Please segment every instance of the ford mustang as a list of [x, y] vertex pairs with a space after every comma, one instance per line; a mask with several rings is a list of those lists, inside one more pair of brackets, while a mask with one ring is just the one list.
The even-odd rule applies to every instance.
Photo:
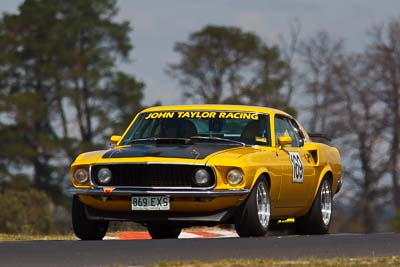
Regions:
[[341, 188], [341, 160], [338, 150], [328, 144], [313, 142], [313, 135], [307, 133], [297, 120], [282, 111], [264, 107], [225, 105], [183, 105], [146, 108], [136, 116], [122, 136], [112, 135], [109, 141], [114, 145], [111, 149], [80, 154], [71, 165], [70, 171], [72, 186], [69, 190], [73, 195], [72, 212], [73, 229], [77, 237], [83, 240], [98, 240], [105, 236], [110, 221], [133, 221], [146, 226], [152, 238], [177, 238], [183, 228], [194, 226], [214, 226], [220, 224], [233, 224], [239, 236], [244, 237], [266, 235], [268, 227], [283, 219], [294, 218], [297, 230], [305, 234], [323, 234], [328, 232], [331, 221], [333, 197]]

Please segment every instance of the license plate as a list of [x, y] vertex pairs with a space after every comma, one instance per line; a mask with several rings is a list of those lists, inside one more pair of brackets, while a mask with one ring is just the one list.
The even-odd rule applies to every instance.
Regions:
[[170, 204], [169, 197], [167, 196], [132, 196], [132, 210], [169, 210], [170, 208]]

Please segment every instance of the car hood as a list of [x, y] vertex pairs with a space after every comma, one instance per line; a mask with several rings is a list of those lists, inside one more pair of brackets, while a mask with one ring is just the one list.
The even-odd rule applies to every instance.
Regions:
[[196, 159], [203, 159], [212, 154], [218, 152], [228, 150], [234, 148], [238, 148], [238, 144], [200, 144], [188, 145], [166, 144], [153, 145], [143, 144], [137, 144], [127, 147], [123, 147], [110, 150], [102, 156], [103, 159], [120, 158], [127, 158], [150, 157], [173, 158]]

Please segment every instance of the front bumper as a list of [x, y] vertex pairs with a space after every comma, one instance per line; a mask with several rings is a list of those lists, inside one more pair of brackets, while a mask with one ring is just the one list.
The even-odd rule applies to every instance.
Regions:
[[156, 196], [160, 195], [171, 196], [176, 196], [207, 197], [212, 197], [235, 196], [241, 196], [246, 195], [250, 193], [250, 189], [234, 190], [214, 190], [206, 191], [184, 190], [137, 190], [133, 189], [117, 188], [107, 191], [107, 188], [81, 189], [71, 187], [66, 191], [72, 194], [81, 195], [104, 196], [122, 196], [143, 195]]
[[233, 215], [236, 210], [236, 207], [232, 207], [221, 210], [200, 213], [192, 212], [182, 212], [160, 211], [137, 211], [117, 212], [100, 210], [87, 206], [85, 206], [87, 217], [93, 220], [125, 221], [134, 221], [138, 223], [146, 223], [152, 221], [174, 221], [188, 227], [198, 225], [212, 226], [221, 223], [226, 223], [233, 218]]
[[[217, 223], [228, 222], [232, 217], [236, 209], [246, 198], [251, 191], [247, 189], [237, 190], [210, 190], [206, 191], [194, 190], [145, 190], [121, 188], [116, 188], [110, 191], [106, 188], [82, 189], [71, 187], [67, 191], [72, 194], [81, 196], [81, 201], [85, 203], [85, 207], [88, 218], [95, 220], [113, 220], [120, 221], [124, 220], [133, 221], [144, 223], [151, 221], [175, 221], [187, 226], [198, 225], [214, 225]], [[167, 211], [134, 211], [130, 210], [131, 206], [130, 200], [132, 195], [149, 196], [168, 196], [172, 197], [171, 210]]]

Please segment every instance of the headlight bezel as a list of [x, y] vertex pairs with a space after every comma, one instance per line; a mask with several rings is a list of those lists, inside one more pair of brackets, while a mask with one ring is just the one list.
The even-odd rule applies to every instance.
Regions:
[[[212, 179], [211, 175], [207, 169], [203, 168], [199, 168], [195, 170], [193, 174], [193, 182], [196, 187], [208, 187], [210, 184]], [[204, 179], [206, 177], [205, 181], [199, 182], [198, 177], [199, 176], [204, 176], [199, 178], [203, 178]]]
[[241, 169], [237, 168], [232, 168], [227, 172], [226, 177], [227, 180], [230, 185], [235, 186], [241, 184], [244, 180], [244, 173]]
[[[100, 167], [96, 172], [96, 176], [98, 183], [102, 185], [106, 185], [110, 183], [112, 180], [112, 170], [111, 172], [110, 168], [104, 167]], [[108, 174], [108, 177], [104, 179], [106, 179], [107, 180], [103, 180], [103, 178], [101, 178], [101, 172]]]
[[[78, 167], [78, 168], [74, 170], [73, 176], [74, 182], [75, 182], [79, 185], [86, 185], [89, 181], [89, 172], [87, 168], [82, 167]], [[83, 178], [79, 178], [78, 175], [83, 175]]]

